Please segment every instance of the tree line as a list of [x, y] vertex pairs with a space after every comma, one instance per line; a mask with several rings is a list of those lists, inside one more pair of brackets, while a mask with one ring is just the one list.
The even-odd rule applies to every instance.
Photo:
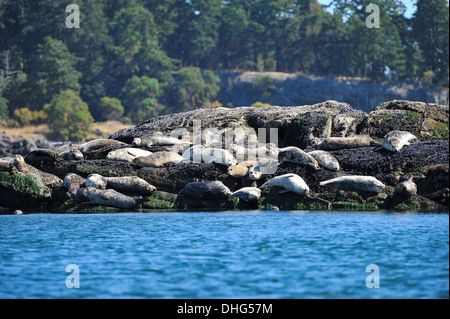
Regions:
[[[397, 0], [333, 0], [327, 9], [315, 0], [101, 0], [77, 0], [80, 11], [80, 28], [67, 28], [65, 24], [67, 0], [2, 0], [0, 4], [0, 48], [1, 60], [0, 83], [0, 120], [18, 124], [39, 123], [71, 123], [78, 120], [82, 124], [53, 129], [64, 132], [62, 138], [82, 139], [86, 133], [79, 133], [94, 120], [101, 121], [112, 119], [136, 123], [152, 116], [202, 107], [214, 107], [222, 105], [216, 99], [221, 79], [213, 72], [219, 70], [299, 72], [306, 74], [358, 77], [379, 81], [391, 80], [421, 82], [425, 85], [448, 86], [449, 73], [448, 60], [449, 12], [447, 0], [417, 0], [417, 12], [410, 18], [405, 17], [405, 7]], [[380, 28], [367, 28], [365, 21], [368, 15], [365, 8], [371, 3], [380, 7]], [[274, 86], [270, 81], [259, 81], [261, 87], [253, 90], [264, 94]]]

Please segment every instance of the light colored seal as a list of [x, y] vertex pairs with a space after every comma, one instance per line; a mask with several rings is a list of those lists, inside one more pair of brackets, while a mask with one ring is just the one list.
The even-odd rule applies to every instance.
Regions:
[[106, 159], [111, 160], [132, 162], [135, 158], [148, 156], [152, 154], [153, 153], [146, 150], [145, 150], [137, 148], [122, 148], [110, 152], [107, 154]]
[[413, 176], [411, 176], [408, 180], [398, 183], [395, 188], [395, 193], [403, 195], [408, 197], [417, 195], [417, 186], [413, 181]]
[[40, 149], [40, 148], [29, 152], [24, 158], [24, 159], [26, 163], [31, 165], [35, 163], [45, 162], [49, 162], [62, 161], [63, 159], [56, 151], [48, 149]]
[[78, 145], [74, 144], [72, 144], [69, 150], [60, 154], [61, 157], [65, 160], [84, 160], [84, 156], [82, 152], [78, 149]]
[[101, 189], [106, 189], [107, 183], [106, 178], [98, 174], [90, 174], [85, 181], [85, 186], [87, 187]]
[[52, 187], [62, 183], [63, 182], [60, 178], [55, 175], [49, 173], [43, 172], [30, 165], [24, 162], [24, 158], [20, 155], [15, 155], [13, 162], [11, 164], [11, 172], [15, 173], [16, 172], [20, 172], [34, 176], [43, 182], [44, 185]]
[[182, 156], [183, 160], [183, 161], [190, 162], [201, 163], [202, 161], [202, 153], [207, 149], [203, 145], [197, 144], [183, 152]]
[[74, 188], [69, 190], [68, 195], [77, 202], [90, 202], [97, 205], [101, 205], [119, 208], [124, 209], [134, 209], [138, 207], [143, 202], [143, 198], [136, 199], [130, 196], [127, 196], [116, 191], [112, 189], [99, 189], [91, 187], [85, 188]]
[[415, 142], [418, 141], [418, 138], [412, 134], [406, 131], [395, 130], [390, 132], [384, 137], [384, 142], [382, 146], [382, 148], [383, 148], [392, 152], [396, 152], [400, 151], [403, 147], [411, 144], [411, 142]]
[[375, 145], [381, 145], [379, 143], [367, 135], [354, 135], [356, 136], [342, 137], [329, 137], [316, 144], [315, 148], [319, 150], [331, 151], [343, 149], [350, 149], [354, 148], [367, 147]]
[[302, 165], [313, 168], [314, 170], [318, 170], [320, 168], [318, 163], [315, 158], [299, 148], [291, 146], [291, 147], [280, 148], [278, 156], [278, 160], [280, 164], [284, 162], [288, 162]]
[[288, 174], [281, 175], [273, 178], [264, 183], [260, 188], [266, 188], [276, 186], [284, 188], [285, 189], [278, 192], [281, 193], [292, 192], [301, 195], [307, 195], [309, 192], [309, 188], [305, 181], [299, 176], [296, 174], [290, 173]]
[[146, 136], [134, 138], [132, 144], [139, 147], [146, 147], [148, 148], [152, 146], [161, 145], [171, 145], [184, 144], [185, 142], [177, 138], [163, 135], [161, 132], [155, 132], [151, 134]]
[[64, 178], [63, 182], [63, 186], [67, 188], [66, 189], [70, 190], [72, 188], [79, 188], [85, 183], [85, 179], [82, 177], [74, 173], [67, 173]]
[[147, 196], [156, 191], [156, 187], [150, 184], [144, 180], [136, 176], [123, 176], [121, 177], [104, 177], [104, 180], [106, 180], [106, 188], [115, 190], [121, 192], [131, 194], [137, 194]]
[[101, 149], [105, 147], [120, 145], [128, 145], [125, 143], [120, 141], [109, 139], [96, 139], [87, 142], [78, 146], [78, 148], [84, 155], [87, 151], [88, 152]]
[[218, 148], [207, 148], [199, 144], [193, 146], [184, 152], [182, 156], [183, 161], [191, 161], [199, 163], [199, 162], [214, 163], [222, 165], [229, 166], [236, 165], [236, 160], [232, 154], [227, 150], [222, 149]]
[[379, 193], [384, 189], [385, 185], [380, 181], [374, 177], [370, 176], [364, 176], [355, 175], [351, 176], [342, 176], [318, 183], [322, 186], [328, 186], [332, 187], [336, 189], [347, 191], [362, 191], [374, 193]]
[[244, 187], [234, 192], [229, 196], [232, 197], [237, 197], [241, 200], [247, 202], [257, 201], [261, 196], [261, 192], [262, 193], [260, 189], [255, 187]]
[[232, 165], [228, 167], [228, 175], [229, 175], [235, 178], [242, 178], [248, 175], [249, 169], [253, 166], [257, 165], [257, 161], [244, 161], [242, 162], [235, 164], [237, 165]]
[[255, 181], [259, 180], [264, 177], [268, 175], [273, 174], [277, 171], [278, 165], [278, 161], [270, 158], [265, 158], [260, 160], [257, 164], [250, 167], [248, 173], [249, 178]]
[[230, 147], [235, 154], [236, 158], [245, 157], [252, 159], [256, 159], [262, 157], [268, 157], [277, 158], [279, 151], [278, 147], [273, 143], [268, 143], [266, 144], [260, 143], [256, 145], [253, 145], [257, 147], [246, 147], [241, 145], [235, 144], [231, 144]]
[[150, 155], [142, 157], [138, 157], [133, 160], [133, 163], [141, 167], [161, 167], [169, 163], [176, 163], [174, 164], [180, 163], [183, 159], [183, 157], [177, 153], [173, 152], [163, 151], [161, 152], [155, 152]]
[[340, 166], [338, 161], [334, 156], [329, 153], [325, 151], [319, 150], [315, 150], [317, 151], [312, 151], [307, 153], [310, 155], [318, 162], [319, 166], [331, 171], [336, 171], [340, 169]]
[[180, 193], [181, 194], [187, 195], [194, 198], [204, 199], [209, 198], [225, 198], [229, 197], [232, 193], [227, 186], [225, 186], [222, 182], [218, 181], [209, 181], [205, 182], [194, 182], [188, 183]]
[[14, 215], [21, 215], [24, 213], [20, 210], [15, 210], [14, 213]]

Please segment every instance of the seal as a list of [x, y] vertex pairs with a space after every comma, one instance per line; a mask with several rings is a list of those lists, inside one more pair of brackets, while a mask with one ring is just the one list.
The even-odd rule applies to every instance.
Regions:
[[101, 175], [97, 174], [90, 174], [85, 181], [85, 186], [87, 187], [101, 189], [106, 189], [107, 182], [105, 178]]
[[67, 188], [66, 189], [70, 190], [72, 188], [79, 188], [85, 183], [85, 179], [82, 177], [74, 173], [67, 173], [64, 178], [63, 182], [63, 186]]
[[74, 144], [72, 144], [69, 150], [60, 154], [61, 157], [65, 160], [75, 160], [79, 161], [80, 160], [84, 160], [84, 156], [82, 152], [78, 149], [78, 145]]
[[241, 146], [243, 145], [231, 144], [230, 147], [237, 158], [243, 157], [247, 157], [252, 159], [256, 159], [262, 157], [268, 157], [277, 158], [279, 151], [278, 147], [273, 143], [266, 143], [268, 144], [259, 143], [254, 148], [247, 147]]
[[206, 182], [194, 182], [188, 183], [180, 193], [181, 194], [187, 195], [191, 197], [200, 199], [215, 198], [228, 198], [232, 193], [227, 186], [225, 186], [222, 182], [218, 181], [208, 181]]
[[152, 152], [137, 148], [122, 148], [110, 152], [107, 154], [106, 159], [110, 160], [121, 161], [133, 162], [134, 159], [138, 157], [143, 157], [148, 156], [152, 154]]
[[331, 171], [336, 171], [340, 169], [340, 166], [338, 161], [334, 156], [329, 153], [325, 151], [319, 150], [308, 152], [309, 156], [310, 155], [318, 162], [319, 166]]
[[376, 141], [367, 135], [353, 135], [355, 136], [343, 137], [329, 137], [316, 144], [315, 148], [319, 150], [331, 151], [343, 149], [350, 149], [354, 148], [367, 147], [375, 145], [380, 145], [380, 143]]
[[258, 188], [254, 187], [244, 187], [234, 192], [229, 196], [232, 197], [237, 197], [241, 200], [246, 202], [250, 202], [257, 201], [261, 196], [262, 191]]
[[310, 155], [304, 151], [297, 147], [290, 146], [292, 147], [287, 147], [279, 149], [278, 159], [279, 163], [289, 162], [302, 165], [313, 168], [314, 170], [318, 170], [320, 168], [318, 162]]
[[137, 199], [120, 193], [112, 189], [99, 189], [91, 187], [85, 188], [73, 188], [68, 191], [68, 196], [77, 202], [90, 202], [97, 205], [101, 205], [119, 208], [124, 209], [134, 209], [143, 203], [144, 199], [141, 198]]
[[36, 163], [45, 162], [52, 163], [56, 161], [62, 161], [63, 159], [56, 151], [48, 149], [43, 149], [39, 148], [29, 152], [24, 158], [24, 159], [26, 163], [31, 165]]
[[14, 215], [20, 215], [24, 213], [20, 210], [15, 210], [14, 213]]
[[285, 189], [278, 192], [281, 193], [292, 192], [301, 195], [307, 195], [309, 192], [309, 187], [301, 177], [296, 174], [291, 173], [282, 175], [273, 178], [264, 183], [260, 188], [266, 188], [276, 186], [284, 188]]
[[249, 178], [255, 181], [259, 180], [264, 177], [268, 175], [273, 174], [277, 171], [278, 166], [278, 162], [279, 161], [268, 158], [264, 158], [259, 161], [256, 165], [250, 167], [248, 173]]
[[173, 152], [163, 151], [161, 152], [155, 152], [150, 155], [142, 157], [136, 157], [133, 161], [134, 164], [141, 167], [161, 167], [168, 163], [176, 163], [174, 164], [180, 163], [183, 159], [183, 157], [177, 153]]
[[182, 156], [183, 161], [192, 161], [197, 163], [202, 162], [210, 163], [214, 163], [226, 166], [236, 165], [236, 160], [232, 154], [227, 150], [222, 149], [218, 148], [207, 148], [199, 144], [193, 146], [184, 152]]
[[250, 167], [257, 165], [257, 162], [253, 161], [245, 161], [229, 166], [227, 171], [229, 176], [236, 178], [242, 178], [246, 176], [248, 174]]
[[419, 139], [414, 135], [406, 131], [394, 130], [385, 135], [383, 145], [380, 147], [392, 152], [396, 152], [400, 151], [403, 147], [411, 144], [411, 142], [415, 142]]
[[159, 145], [171, 145], [184, 144], [185, 142], [177, 138], [163, 135], [161, 132], [154, 132], [154, 133], [142, 137], [138, 137], [134, 138], [132, 144], [139, 147], [144, 147], [148, 148], [152, 146]]
[[368, 176], [353, 175], [351, 176], [343, 176], [320, 182], [319, 185], [322, 186], [328, 186], [332, 187], [336, 189], [347, 191], [362, 191], [374, 193], [379, 193], [384, 189], [385, 185], [380, 181], [374, 177]]
[[30, 165], [25, 162], [24, 158], [20, 155], [15, 155], [15, 156], [10, 168], [13, 173], [17, 172], [21, 172], [30, 175], [34, 176], [43, 182], [44, 185], [52, 187], [62, 183], [63, 182], [60, 178], [55, 175], [49, 173], [43, 172]]
[[136, 176], [123, 176], [119, 177], [104, 177], [104, 180], [106, 180], [106, 187], [109, 189], [113, 189], [117, 191], [130, 194], [149, 195], [155, 191], [156, 191], [156, 187], [150, 184], [144, 180]]
[[87, 154], [85, 153], [88, 152], [101, 149], [105, 147], [119, 145], [129, 145], [125, 143], [120, 141], [109, 139], [96, 139], [87, 142], [78, 146], [78, 148], [83, 154]]
[[198, 163], [202, 162], [202, 153], [207, 149], [203, 145], [197, 144], [183, 152], [182, 156], [183, 160], [183, 161], [188, 162], [192, 161], [196, 163]]
[[403, 195], [408, 197], [417, 195], [417, 186], [413, 181], [413, 176], [411, 176], [406, 180], [397, 184], [395, 188], [395, 193]]

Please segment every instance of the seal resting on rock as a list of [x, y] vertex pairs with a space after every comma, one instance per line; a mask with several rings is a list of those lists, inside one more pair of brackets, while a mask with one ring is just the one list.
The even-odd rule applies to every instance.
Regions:
[[86, 188], [87, 187], [88, 187], [100, 189], [106, 189], [107, 182], [105, 178], [101, 175], [97, 174], [90, 174], [85, 181]]
[[61, 157], [65, 160], [83, 160], [84, 158], [84, 156], [82, 152], [78, 149], [78, 145], [74, 144], [72, 144], [69, 150], [60, 154]]
[[123, 176], [119, 177], [103, 177], [106, 182], [106, 187], [113, 189], [117, 191], [132, 194], [149, 195], [153, 192], [156, 191], [156, 187], [150, 184], [144, 180], [136, 176]]
[[384, 142], [382, 146], [381, 147], [392, 152], [396, 152], [400, 151], [403, 147], [411, 144], [411, 142], [415, 142], [419, 139], [414, 135], [406, 131], [395, 130], [390, 132], [384, 137]]
[[331, 151], [343, 149], [349, 149], [363, 147], [367, 147], [375, 145], [379, 145], [382, 143], [379, 143], [367, 135], [354, 135], [356, 136], [342, 137], [329, 137], [316, 144], [315, 148], [319, 150]]
[[96, 140], [92, 140], [80, 145], [78, 148], [84, 155], [87, 151], [88, 152], [101, 149], [105, 147], [119, 145], [129, 145], [125, 143], [120, 141], [109, 139], [94, 139]]
[[309, 188], [305, 181], [299, 176], [296, 174], [290, 173], [288, 174], [281, 175], [273, 178], [264, 183], [260, 188], [265, 188], [277, 186], [285, 189], [280, 191], [278, 192], [280, 193], [293, 192], [300, 195], [307, 195], [309, 192]]
[[150, 155], [142, 157], [138, 157], [133, 160], [133, 163], [141, 167], [161, 167], [166, 164], [169, 163], [176, 163], [174, 164], [180, 163], [183, 159], [183, 157], [177, 153], [173, 152], [163, 151], [161, 152], [157, 152], [153, 153]]
[[269, 158], [265, 158], [265, 159], [260, 160], [257, 164], [250, 167], [248, 173], [249, 178], [252, 180], [256, 181], [268, 175], [273, 174], [275, 173], [278, 167], [278, 161]]
[[98, 189], [90, 187], [80, 189], [73, 189], [69, 190], [68, 195], [73, 199], [78, 202], [84, 202], [88, 201], [94, 204], [107, 206], [119, 208], [124, 209], [134, 209], [143, 203], [144, 199], [136, 199], [132, 197], [122, 194], [112, 189]]
[[26, 163], [21, 155], [15, 155], [13, 162], [11, 164], [11, 172], [20, 172], [34, 176], [43, 182], [44, 185], [52, 187], [63, 182], [60, 178], [55, 175], [49, 173], [43, 172], [30, 165]]
[[320, 168], [318, 162], [310, 155], [304, 151], [297, 147], [290, 146], [292, 147], [287, 147], [279, 149], [278, 160], [280, 164], [284, 162], [288, 162], [307, 166], [313, 168], [314, 170], [318, 170]]
[[52, 163], [56, 161], [62, 161], [63, 159], [57, 152], [49, 149], [35, 149], [27, 154], [24, 158], [24, 159], [26, 163], [31, 165], [35, 163], [46, 162], [50, 162]]
[[207, 148], [201, 145], [194, 145], [194, 146], [185, 151], [182, 156], [183, 161], [192, 161], [197, 163], [201, 162], [221, 164], [222, 165], [229, 166], [236, 165], [236, 160], [232, 154], [227, 150], [222, 149], [218, 148]]
[[319, 166], [331, 171], [336, 171], [340, 168], [338, 160], [332, 155], [329, 153], [325, 151], [319, 150], [315, 150], [317, 151], [312, 151], [307, 153], [310, 155], [318, 162]]
[[320, 182], [320, 186], [328, 186], [332, 187], [336, 189], [347, 191], [362, 191], [374, 193], [379, 193], [384, 189], [385, 185], [380, 181], [374, 177], [368, 176], [353, 175], [351, 176], [343, 176]]
[[248, 202], [256, 201], [261, 197], [261, 193], [262, 193], [260, 189], [256, 187], [244, 187], [234, 192], [229, 196], [232, 197], [237, 197], [241, 200]]
[[116, 150], [112, 151], [107, 154], [106, 159], [111, 160], [122, 161], [133, 162], [134, 159], [138, 157], [143, 157], [148, 156], [152, 154], [152, 152], [137, 148], [123, 148]]
[[413, 177], [412, 175], [409, 179], [404, 181], [397, 184], [395, 188], [395, 193], [403, 195], [408, 197], [417, 195], [417, 186], [413, 181]]
[[85, 183], [85, 179], [82, 177], [74, 173], [67, 173], [64, 178], [63, 182], [63, 186], [67, 188], [66, 189], [70, 190], [72, 188], [79, 188]]
[[144, 147], [148, 148], [155, 145], [174, 145], [186, 143], [181, 140], [177, 138], [163, 135], [161, 132], [155, 132], [151, 134], [146, 136], [134, 138], [132, 144], [139, 147]]
[[245, 161], [238, 163], [239, 164], [229, 166], [227, 171], [229, 175], [235, 178], [242, 178], [246, 176], [248, 174], [250, 167], [257, 165], [257, 162], [253, 161]]
[[180, 193], [181, 194], [187, 195], [191, 197], [200, 199], [213, 198], [225, 198], [229, 197], [232, 193], [227, 186], [225, 186], [222, 182], [218, 181], [209, 181], [205, 182], [194, 182], [188, 183]]

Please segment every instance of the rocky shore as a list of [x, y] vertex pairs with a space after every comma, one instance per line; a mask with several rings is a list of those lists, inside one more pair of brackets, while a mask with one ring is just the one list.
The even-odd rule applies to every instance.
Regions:
[[[231, 210], [262, 209], [299, 210], [309, 209], [324, 210], [350, 209], [361, 210], [449, 210], [449, 135], [448, 106], [417, 102], [395, 100], [381, 104], [368, 113], [358, 110], [347, 104], [331, 101], [306, 106], [254, 108], [249, 107], [202, 109], [152, 118], [134, 127], [116, 132], [108, 140], [123, 142], [98, 148], [82, 149], [84, 160], [35, 160], [26, 162], [39, 172], [48, 173], [59, 177], [60, 183], [46, 185], [35, 170], [16, 168], [13, 163], [14, 159], [6, 156], [20, 154], [25, 156], [34, 149], [51, 148], [45, 145], [34, 145], [25, 151], [14, 148], [1, 137], [1, 148], [11, 150], [1, 154], [0, 165], [0, 206], [4, 212], [12, 212], [17, 209], [33, 212], [41, 211], [64, 212], [105, 212], [123, 210], [119, 205], [109, 204], [108, 199], [115, 196], [124, 201], [131, 200], [133, 204], [131, 209], [154, 209], [187, 211], [194, 210]], [[229, 165], [194, 161], [169, 162], [162, 165], [144, 166], [136, 162], [107, 159], [108, 154], [112, 151], [127, 147], [137, 148], [133, 140], [159, 131], [165, 136], [178, 132], [185, 143], [177, 149], [180, 155], [195, 143], [196, 130], [195, 121], [200, 121], [202, 132], [209, 131], [215, 137], [221, 138], [215, 145], [225, 146], [223, 139], [229, 131], [234, 133], [233, 143], [245, 139], [247, 135], [257, 134], [259, 143], [274, 142], [280, 149], [293, 146], [308, 153], [316, 149], [319, 142], [331, 137], [370, 136], [373, 141], [370, 145], [326, 151], [339, 161], [339, 170], [319, 169], [293, 162], [279, 162], [274, 171], [258, 179], [230, 174]], [[93, 191], [85, 182], [93, 173], [105, 177], [117, 177], [134, 176], [156, 188], [146, 194], [119, 191], [115, 194]], [[384, 184], [380, 192], [367, 192], [361, 189], [351, 190], [319, 185], [321, 182], [344, 176], [371, 176]], [[291, 191], [279, 193], [282, 188], [277, 186], [261, 188], [269, 179], [287, 174], [299, 175], [309, 188], [306, 196]], [[395, 130], [406, 131], [417, 137], [418, 141], [404, 146], [398, 153], [381, 148], [387, 133]], [[218, 196], [209, 191], [198, 197], [184, 190], [189, 183], [219, 181], [228, 189], [227, 196]], [[414, 193], [406, 195], [396, 190], [396, 185], [412, 177], [417, 189]], [[257, 199], [247, 200], [236, 192], [246, 187], [260, 188], [260, 194]], [[79, 175], [84, 181], [73, 191], [63, 182], [69, 173]], [[138, 148], [155, 153], [174, 150], [173, 146], [156, 143]], [[208, 134], [202, 134], [202, 144], [208, 143]], [[103, 201], [98, 201], [91, 198], [94, 193], [101, 197]], [[106, 190], [115, 187], [106, 185]]]

